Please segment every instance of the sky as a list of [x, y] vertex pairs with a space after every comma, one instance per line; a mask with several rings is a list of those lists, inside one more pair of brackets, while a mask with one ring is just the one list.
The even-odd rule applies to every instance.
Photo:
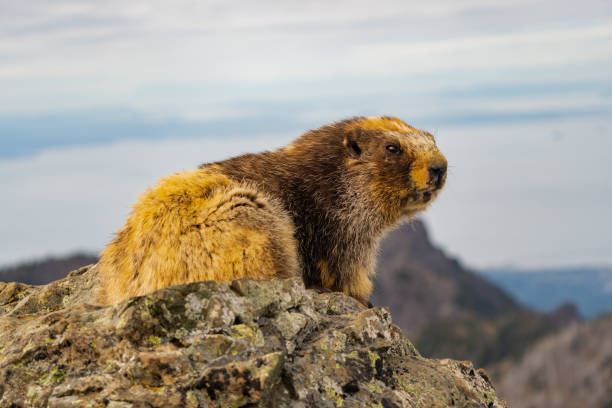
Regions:
[[280, 147], [308, 129], [355, 115], [395, 115], [415, 126], [432, 131], [451, 165], [446, 189], [424, 216], [436, 243], [469, 266], [480, 268], [510, 265], [524, 267], [612, 264], [612, 215], [612, 3], [608, 1], [433, 1], [427, 2], [399, 1], [278, 2], [134, 1], [0, 1], [0, 248], [0, 265], [78, 250], [99, 251], [122, 224], [138, 194], [164, 175], [242, 153]]

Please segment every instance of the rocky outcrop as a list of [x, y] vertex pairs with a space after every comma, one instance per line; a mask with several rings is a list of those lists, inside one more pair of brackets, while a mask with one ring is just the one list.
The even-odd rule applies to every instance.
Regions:
[[337, 293], [318, 293], [305, 289], [299, 279], [268, 281], [240, 280], [229, 283], [201, 282], [167, 288], [143, 297], [130, 299], [114, 307], [91, 305], [98, 277], [95, 267], [85, 267], [70, 274], [64, 279], [39, 287], [15, 283], [0, 283], [0, 407], [71, 407], [80, 406], [103, 407], [341, 407], [503, 407], [485, 373], [474, 369], [470, 363], [450, 360], [432, 360], [421, 357], [412, 345], [391, 322], [391, 316], [385, 308], [366, 308], [351, 298]]

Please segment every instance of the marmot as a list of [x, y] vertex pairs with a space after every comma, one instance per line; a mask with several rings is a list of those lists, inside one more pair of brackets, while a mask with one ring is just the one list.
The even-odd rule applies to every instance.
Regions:
[[102, 252], [99, 264], [102, 274], [101, 300], [105, 303], [115, 303], [129, 297], [140, 295], [171, 285], [204, 280], [228, 281], [244, 277], [267, 279], [301, 275], [307, 287], [343, 292], [365, 303], [371, 294], [376, 250], [380, 239], [387, 230], [424, 209], [436, 196], [446, 181], [447, 160], [436, 146], [433, 135], [412, 127], [395, 117], [356, 117], [309, 131], [290, 144], [278, 150], [240, 156], [166, 177], [141, 195], [126, 223]]

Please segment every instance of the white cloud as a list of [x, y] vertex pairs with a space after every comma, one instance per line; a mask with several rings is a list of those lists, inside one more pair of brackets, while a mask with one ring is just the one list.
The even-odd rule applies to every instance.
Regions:
[[[121, 105], [137, 109], [202, 110], [195, 101], [167, 103], [165, 92], [150, 93], [147, 98], [140, 97], [139, 90], [161, 83], [192, 84], [211, 87], [202, 98], [224, 99], [223, 89], [211, 89], [220, 84], [245, 84], [243, 97], [258, 98], [266, 95], [248, 93], [248, 84], [268, 84], [272, 94], [283, 93], [279, 82], [309, 81], [314, 92], [326, 93], [326, 82], [350, 77], [365, 82], [376, 82], [391, 75], [407, 78], [423, 75], [430, 77], [414, 79], [415, 86], [435, 89], [439, 82], [476, 83], [486, 78], [510, 80], [516, 76], [546, 79], [550, 73], [566, 80], [584, 79], [585, 74], [606, 79], [612, 62], [611, 3], [597, 0], [582, 2], [579, 8], [572, 0], [552, 1], [491, 2], [478, 0], [466, 2], [443, 1], [427, 2], [382, 1], [373, 6], [370, 1], [310, 2], [243, 1], [223, 4], [209, 2], [115, 1], [44, 1], [0, 2], [0, 79], [3, 91], [0, 95], [0, 104], [8, 111], [33, 111], [91, 106]], [[354, 89], [346, 88], [341, 90], [354, 93]]]
[[428, 72], [432, 70], [440, 70], [449, 71], [459, 69], [491, 70], [500, 69], [508, 70], [518, 68], [545, 68], [550, 66], [606, 60], [612, 55], [612, 20], [601, 25], [576, 28], [544, 31], [540, 30], [520, 33], [483, 35], [436, 41], [429, 41], [413, 43], [407, 42], [397, 42], [356, 46], [347, 59], [347, 67], [360, 60], [366, 63], [358, 65], [362, 74], [370, 75], [374, 73], [382, 75], [403, 72]]

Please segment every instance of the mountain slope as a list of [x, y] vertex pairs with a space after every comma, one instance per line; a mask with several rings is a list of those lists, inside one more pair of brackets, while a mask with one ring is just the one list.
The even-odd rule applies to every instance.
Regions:
[[575, 308], [567, 305], [547, 315], [539, 314], [520, 305], [507, 293], [478, 275], [464, 268], [455, 260], [448, 257], [439, 249], [432, 245], [422, 222], [414, 221], [391, 233], [382, 243], [375, 290], [372, 299], [373, 304], [389, 306], [395, 321], [414, 342], [424, 355], [436, 357], [448, 357], [473, 360], [477, 365], [487, 365], [510, 356], [518, 357], [537, 339], [555, 331], [569, 322], [578, 318]]
[[505, 361], [490, 369], [498, 390], [513, 408], [543, 407], [555, 408], [612, 407], [612, 316], [605, 316], [596, 320], [580, 324], [576, 323], [569, 326], [560, 332], [540, 340], [518, 361]]
[[458, 261], [447, 256], [430, 242], [424, 224], [418, 220], [405, 225], [394, 231], [382, 242], [377, 269], [376, 288], [373, 297], [373, 303], [387, 305], [393, 310], [396, 321], [401, 322], [401, 327], [410, 335], [417, 333], [431, 320], [459, 318], [476, 315], [486, 317], [496, 317], [522, 309], [509, 295], [481, 277], [463, 268]]

